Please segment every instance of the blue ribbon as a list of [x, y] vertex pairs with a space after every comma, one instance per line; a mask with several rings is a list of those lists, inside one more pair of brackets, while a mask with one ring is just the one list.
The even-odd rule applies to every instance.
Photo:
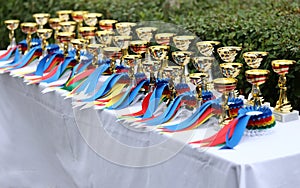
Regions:
[[39, 63], [36, 70], [35, 75], [42, 76], [43, 76], [44, 71], [48, 68], [55, 58], [61, 56], [59, 57], [63, 57], [63, 54], [61, 52], [57, 52], [53, 54], [47, 54]]
[[17, 52], [15, 51], [19, 48], [17, 46], [16, 49], [10, 51], [7, 55], [0, 59], [0, 63], [2, 61], [7, 61], [12, 55], [14, 52], [16, 55]]

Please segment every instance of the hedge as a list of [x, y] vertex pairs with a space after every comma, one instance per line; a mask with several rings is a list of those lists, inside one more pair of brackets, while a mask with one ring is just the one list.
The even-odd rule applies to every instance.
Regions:
[[[1, 4], [0, 9], [0, 31], [2, 39], [0, 43], [1, 50], [8, 45], [8, 32], [3, 22], [6, 19], [19, 19], [22, 21], [33, 21], [32, 14], [39, 12], [47, 12], [55, 16], [55, 11], [63, 9], [80, 10], [86, 10], [103, 13], [105, 18], [117, 19], [120, 21], [127, 21], [160, 20], [182, 26], [199, 36], [203, 40], [216, 40], [220, 41], [222, 46], [233, 45], [237, 45], [244, 48], [237, 58], [236, 61], [245, 65], [239, 77], [238, 88], [242, 94], [248, 95], [252, 86], [245, 80], [244, 71], [250, 68], [246, 66], [242, 56], [243, 52], [255, 50], [268, 51], [269, 54], [262, 64], [260, 68], [267, 69], [271, 71], [269, 79], [261, 88], [266, 101], [270, 101], [274, 106], [279, 94], [279, 89], [277, 85], [278, 76], [272, 70], [271, 61], [277, 59], [292, 59], [297, 61], [296, 65], [291, 69], [288, 75], [288, 96], [294, 108], [300, 111], [300, 83], [300, 76], [299, 72], [300, 68], [300, 6], [298, 0], [208, 0], [197, 1], [195, 0], [190, 1], [178, 0], [158, 0], [154, 1], [142, 0], [78, 0], [76, 1], [64, 0], [57, 1], [53, 0], [40, 0], [30, 1], [14, 0], [6, 1], [0, 0]], [[18, 31], [17, 34], [17, 40], [23, 39], [25, 35]]]

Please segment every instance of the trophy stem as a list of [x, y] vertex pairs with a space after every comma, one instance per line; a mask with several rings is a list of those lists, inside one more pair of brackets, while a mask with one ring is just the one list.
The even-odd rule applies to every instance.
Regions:
[[83, 24], [82, 22], [77, 22], [77, 38], [80, 39], [82, 38], [82, 36], [79, 32], [80, 28], [84, 25]]
[[180, 76], [180, 83], [186, 83], [185, 72], [185, 66], [181, 66], [182, 72]]
[[122, 51], [122, 55], [123, 57], [127, 55], [129, 55], [128, 50], [128, 48], [123, 48]]
[[32, 39], [31, 34], [27, 34], [26, 41], [27, 45], [27, 49], [24, 54], [26, 53], [30, 50], [31, 46], [31, 37]]
[[64, 56], [67, 57], [68, 56], [68, 52], [69, 44], [66, 42], [64, 42], [63, 45]]
[[150, 73], [150, 79], [149, 88], [149, 92], [153, 92], [155, 88], [156, 83], [156, 79], [152, 70]]
[[253, 84], [252, 86], [252, 90], [251, 94], [252, 92], [253, 101], [253, 105], [259, 107], [263, 104], [262, 103], [260, 97], [261, 94], [259, 86], [257, 84]]
[[281, 112], [286, 113], [291, 112], [292, 108], [289, 101], [288, 102], [286, 91], [287, 91], [286, 82], [286, 78], [285, 74], [281, 74], [279, 78], [278, 85], [280, 89], [280, 94], [279, 99], [276, 103], [275, 109], [277, 112]]
[[229, 110], [228, 101], [229, 97], [229, 93], [228, 92], [224, 92], [226, 93], [223, 93], [222, 98], [222, 114], [221, 114], [219, 119], [219, 123], [222, 127], [229, 123], [229, 122], [231, 119], [230, 113]]

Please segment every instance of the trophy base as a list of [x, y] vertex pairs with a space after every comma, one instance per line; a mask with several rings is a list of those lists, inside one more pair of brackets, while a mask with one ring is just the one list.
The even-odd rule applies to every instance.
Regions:
[[283, 122], [283, 123], [286, 122], [294, 121], [299, 119], [299, 112], [295, 110], [291, 111], [293, 112], [287, 113], [282, 113], [274, 111], [273, 112], [274, 118], [275, 116], [276, 121]]

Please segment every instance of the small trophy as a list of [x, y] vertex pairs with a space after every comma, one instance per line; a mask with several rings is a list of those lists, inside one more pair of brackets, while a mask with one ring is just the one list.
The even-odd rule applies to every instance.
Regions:
[[192, 58], [192, 62], [195, 68], [201, 73], [205, 73], [207, 74], [207, 78], [203, 80], [204, 90], [206, 91], [210, 90], [208, 86], [209, 85], [209, 81], [208, 81], [210, 77], [210, 73], [212, 65], [215, 60], [215, 58], [213, 57], [197, 56]]
[[89, 26], [90, 27], [94, 27], [96, 26], [98, 22], [98, 18], [102, 17], [102, 14], [100, 13], [88, 13], [83, 15], [85, 24]]
[[32, 22], [23, 22], [25, 23], [21, 23], [21, 29], [23, 33], [27, 34], [26, 41], [27, 45], [27, 49], [24, 53], [24, 54], [28, 52], [30, 50], [31, 46], [31, 40], [32, 36], [31, 35], [35, 33], [36, 33], [37, 29], [37, 24]]
[[64, 22], [69, 21], [70, 17], [70, 14], [74, 11], [70, 10], [58, 10], [60, 11], [56, 11], [56, 13], [58, 16], [61, 22]]
[[288, 72], [290, 67], [296, 63], [296, 61], [292, 60], [275, 60], [273, 61], [272, 62], [272, 67], [274, 71], [275, 72], [280, 75], [279, 76], [278, 85], [280, 89], [280, 92], [279, 99], [276, 103], [276, 105], [273, 112], [274, 115], [276, 120], [282, 122], [287, 122], [295, 120], [298, 120], [299, 112], [292, 109], [292, 107], [288, 99], [287, 98], [286, 75]]
[[202, 91], [205, 90], [205, 84], [208, 77], [208, 74], [206, 73], [194, 73], [189, 75], [190, 80], [196, 87], [195, 92], [196, 90], [196, 98], [198, 99], [199, 105], [202, 103]]
[[[84, 17], [84, 15], [88, 13], [88, 11], [74, 11], [70, 14], [72, 15], [72, 19], [77, 23], [77, 33], [80, 33], [79, 32], [80, 27], [84, 26], [83, 25]], [[79, 38], [80, 38], [82, 37], [78, 34], [78, 39]]]
[[60, 21], [60, 19], [58, 18], [51, 18], [49, 19], [49, 23], [50, 27], [54, 30], [54, 37], [55, 43], [58, 43], [57, 36], [57, 34], [61, 28]]
[[107, 31], [113, 31], [114, 27], [115, 29], [115, 24], [119, 21], [115, 20], [101, 20], [100, 19], [99, 24], [100, 29]]
[[[162, 78], [162, 74], [163, 70], [168, 64], [165, 63], [167, 62], [163, 60], [167, 57], [167, 56], [170, 49], [169, 46], [164, 46], [158, 45], [156, 46], [151, 46], [148, 48], [150, 53], [151, 57], [160, 62], [160, 66], [158, 70], [157, 78]], [[150, 77], [153, 76], [155, 75], [150, 75]], [[155, 80], [155, 77], [154, 78]]]
[[81, 37], [79, 37], [85, 39], [87, 44], [95, 43], [95, 31], [98, 29], [95, 27], [80, 27], [78, 31]]
[[177, 49], [178, 48], [179, 50], [186, 51], [189, 49], [189, 48], [191, 41], [195, 39], [195, 36], [183, 35], [181, 36], [177, 36], [173, 37], [173, 41]]
[[142, 56], [140, 55], [126, 55], [122, 57], [124, 64], [128, 66], [129, 68], [128, 74], [131, 80], [131, 84], [132, 86], [136, 85], [135, 78], [135, 68], [137, 64], [140, 64], [137, 62], [141, 61]]
[[224, 46], [226, 47], [221, 47], [217, 49], [217, 51], [221, 59], [225, 62], [230, 63], [234, 62], [236, 56], [239, 51], [241, 51], [242, 48], [241, 47], [233, 46]]
[[48, 44], [47, 40], [51, 37], [53, 30], [51, 29], [38, 29], [37, 32], [38, 37], [41, 39], [42, 43], [43, 56], [45, 56], [47, 52], [46, 51], [46, 47]]
[[201, 42], [197, 42], [196, 45], [200, 53], [205, 56], [208, 57], [212, 56], [214, 51], [215, 46], [219, 45], [221, 43], [218, 41], [199, 41]]
[[96, 31], [96, 38], [99, 43], [106, 46], [107, 47], [111, 45], [112, 40], [113, 36], [115, 33], [113, 31], [107, 30], [103, 30], [105, 31]]
[[122, 56], [122, 52], [121, 48], [115, 47], [106, 47], [104, 48], [103, 49], [103, 53], [105, 57], [110, 59], [111, 60], [110, 67], [110, 71], [111, 73], [115, 73], [116, 71], [116, 66], [115, 64], [116, 60], [121, 58]]
[[192, 54], [192, 52], [188, 51], [174, 51], [176, 52], [172, 52], [172, 56], [174, 61], [177, 65], [181, 66], [182, 74], [181, 72], [180, 79], [180, 83], [186, 83], [185, 66], [186, 65], [190, 62], [190, 58]]
[[122, 49], [122, 52], [123, 56], [128, 55], [128, 50], [129, 44], [132, 38], [132, 36], [128, 36], [124, 35], [122, 36], [115, 36], [113, 37], [113, 41], [115, 45], [116, 46]]
[[153, 36], [153, 34], [156, 30], [157, 32], [157, 28], [155, 27], [139, 27], [141, 28], [137, 28], [136, 31], [137, 35], [140, 40], [146, 41], [150, 43], [151, 40]]
[[58, 39], [63, 45], [64, 56], [67, 57], [68, 55], [69, 45], [71, 40], [74, 39], [75, 35], [75, 33], [69, 32], [59, 32], [57, 35]]
[[76, 52], [75, 51], [75, 56], [74, 58], [79, 64], [80, 60], [80, 53], [81, 49], [83, 49], [85, 45], [85, 40], [81, 39], [73, 39], [70, 41], [74, 48]]
[[99, 56], [104, 55], [100, 53], [103, 53], [103, 49], [105, 46], [101, 44], [90, 44], [87, 46], [87, 50], [93, 55], [93, 60], [92, 64], [96, 69], [99, 65]]
[[118, 22], [120, 23], [116, 23], [115, 26], [118, 33], [122, 36], [128, 36], [130, 35], [132, 31], [132, 27], [136, 26], [136, 23], [128, 22]]
[[235, 78], [218, 78], [213, 80], [214, 86], [214, 87], [218, 92], [222, 93], [222, 102], [221, 104], [222, 112], [219, 118], [219, 125], [222, 127], [228, 124], [232, 119], [231, 115], [230, 114], [230, 109], [228, 105], [228, 103], [229, 93], [233, 91], [236, 87], [237, 81]]
[[75, 32], [76, 26], [76, 22], [72, 21], [67, 21], [63, 22], [60, 22], [60, 25], [63, 32]]
[[7, 49], [12, 48], [16, 46], [15, 36], [14, 35], [14, 31], [18, 28], [20, 21], [18, 20], [5, 20], [4, 22], [9, 30], [10, 32], [9, 34], [10, 44]]
[[33, 14], [33, 16], [35, 19], [35, 20], [39, 27], [39, 29], [43, 29], [44, 25], [47, 24], [50, 17], [50, 14], [46, 13], [35, 13], [37, 14]]
[[177, 34], [171, 33], [158, 33], [155, 35], [155, 39], [158, 44], [163, 45], [169, 46], [171, 41], [171, 38], [175, 36]]

